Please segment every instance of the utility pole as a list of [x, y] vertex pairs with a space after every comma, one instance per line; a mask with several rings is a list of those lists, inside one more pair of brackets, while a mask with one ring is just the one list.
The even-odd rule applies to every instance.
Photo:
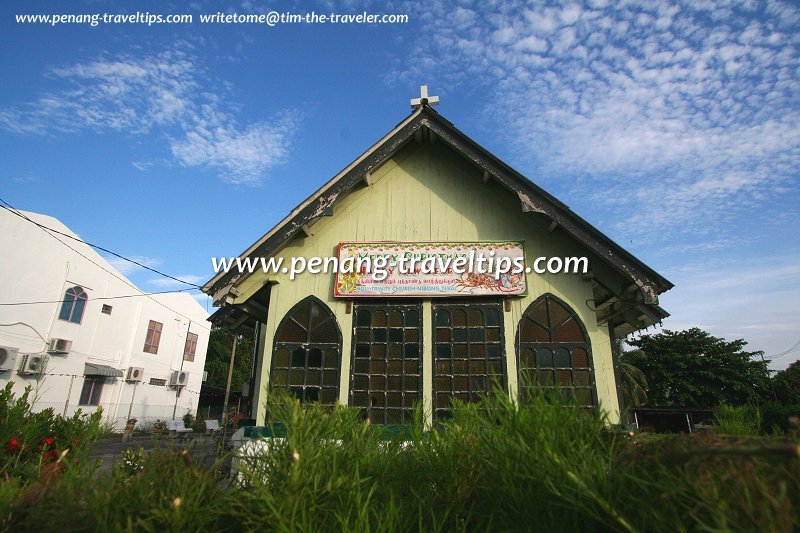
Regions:
[[[771, 376], [768, 376], [769, 381], [772, 393], [775, 401], [778, 401], [778, 397]], [[765, 359], [763, 351], [762, 351], [760, 355], [762, 362], [767, 368], [768, 370], [768, 364]]]
[[[138, 383], [138, 382], [134, 381], [133, 389], [128, 411], [127, 416], [126, 422], [131, 419], [132, 407], [134, 401], [136, 388]], [[174, 419], [174, 414], [173, 417]]]
[[235, 358], [236, 348], [238, 338], [237, 334], [233, 333], [232, 345], [227, 380], [226, 390], [224, 400], [222, 416], [223, 434], [224, 436], [227, 432], [227, 415], [230, 391]]

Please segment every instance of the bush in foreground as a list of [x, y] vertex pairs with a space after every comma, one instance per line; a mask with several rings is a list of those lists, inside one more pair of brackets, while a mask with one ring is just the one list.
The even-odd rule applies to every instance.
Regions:
[[16, 494], [4, 515], [9, 528], [31, 529], [57, 523], [62, 530], [325, 531], [622, 530], [668, 531], [693, 529], [790, 531], [799, 527], [800, 469], [795, 451], [786, 440], [745, 438], [710, 435], [655, 437], [610, 432], [602, 418], [573, 406], [558, 404], [536, 394], [520, 406], [503, 397], [486, 399], [482, 405], [458, 405], [451, 419], [429, 432], [423, 430], [422, 417], [403, 434], [387, 438], [382, 430], [363, 421], [354, 409], [305, 406], [275, 394], [268, 405], [271, 418], [286, 424], [286, 439], [269, 442], [269, 453], [243, 463], [233, 483], [223, 472], [228, 456], [208, 470], [178, 448], [135, 459], [142, 468], [118, 467], [108, 474], [89, 476], [77, 469], [66, 469], [43, 498], [24, 497], [26, 481], [10, 479], [0, 490]]

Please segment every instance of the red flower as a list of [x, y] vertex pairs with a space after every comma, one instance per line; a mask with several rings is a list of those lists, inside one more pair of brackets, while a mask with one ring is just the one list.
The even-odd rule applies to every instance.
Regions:
[[20, 446], [21, 444], [19, 440], [15, 437], [13, 437], [6, 443], [5, 447], [6, 451], [10, 454], [15, 452]]
[[72, 446], [73, 448], [78, 446], [79, 442], [79, 440], [77, 439], [73, 439], [72, 442]]
[[47, 437], [47, 438], [42, 439], [41, 444], [51, 447], [54, 445], [55, 439], [51, 437]]
[[53, 461], [58, 459], [60, 455], [59, 452], [55, 449], [50, 449], [46, 451], [45, 451], [43, 455], [44, 460], [47, 461]]

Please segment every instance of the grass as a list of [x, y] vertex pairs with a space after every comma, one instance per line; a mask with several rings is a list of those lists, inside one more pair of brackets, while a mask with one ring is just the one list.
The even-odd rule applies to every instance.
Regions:
[[757, 406], [746, 405], [742, 406], [734, 406], [722, 404], [715, 409], [714, 413], [718, 426], [718, 431], [724, 434], [739, 436], [758, 436], [762, 428], [762, 416], [760, 408]]
[[65, 464], [56, 479], [43, 474], [36, 479], [11, 477], [0, 483], [2, 527], [25, 530], [57, 525], [61, 531], [139, 531], [458, 531], [601, 530], [636, 531], [737, 530], [791, 531], [800, 528], [800, 461], [782, 438], [725, 437], [716, 434], [657, 437], [610, 432], [602, 418], [536, 394], [521, 406], [503, 397], [487, 399], [481, 406], [465, 405], [455, 408], [453, 419], [428, 432], [419, 421], [406, 434], [390, 437], [361, 420], [354, 409], [299, 405], [296, 401], [275, 395], [268, 406], [271, 418], [286, 423], [286, 439], [270, 443], [270, 452], [240, 464], [240, 475], [232, 484], [226, 470], [231, 458], [223, 456], [212, 468], [204, 468], [178, 447], [135, 457], [143, 468], [118, 467], [106, 475], [91, 471], [90, 463]]

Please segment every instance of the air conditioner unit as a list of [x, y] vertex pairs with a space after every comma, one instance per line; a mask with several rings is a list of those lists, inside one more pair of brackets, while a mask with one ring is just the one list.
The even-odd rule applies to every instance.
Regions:
[[19, 349], [5, 346], [0, 346], [0, 371], [9, 371], [14, 369], [16, 362]]
[[49, 343], [48, 352], [52, 353], [67, 354], [71, 349], [72, 341], [70, 340], [58, 338], [52, 338]]
[[126, 377], [126, 381], [131, 382], [142, 382], [144, 369], [140, 367], [129, 367], [127, 371]]
[[171, 374], [170, 380], [170, 386], [177, 387], [182, 387], [187, 385], [189, 377], [189, 372], [183, 371], [176, 371]]
[[202, 381], [205, 382], [207, 381], [208, 377], [208, 371], [203, 371], [203, 376]]
[[47, 364], [47, 356], [39, 354], [28, 354], [23, 359], [19, 370], [19, 374], [26, 375], [43, 373]]

